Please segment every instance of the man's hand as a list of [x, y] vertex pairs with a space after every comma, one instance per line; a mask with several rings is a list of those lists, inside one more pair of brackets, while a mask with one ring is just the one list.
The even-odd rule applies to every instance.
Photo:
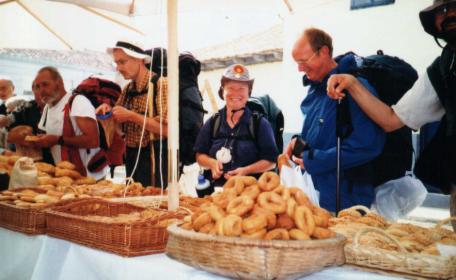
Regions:
[[116, 106], [112, 109], [112, 113], [115, 121], [119, 123], [123, 123], [128, 121], [132, 121], [132, 118], [134, 114], [133, 112], [121, 106]]
[[0, 128], [6, 127], [8, 124], [8, 119], [6, 115], [0, 115]]
[[111, 106], [105, 103], [104, 103], [97, 107], [95, 112], [96, 114], [100, 114], [104, 115], [112, 110]]
[[350, 91], [350, 90], [358, 81], [353, 75], [345, 74], [335, 74], [330, 76], [327, 83], [327, 93], [330, 98], [338, 100], [339, 99], [341, 99], [346, 95], [342, 92], [345, 90]]
[[298, 165], [299, 165], [302, 170], [305, 170], [304, 162], [302, 158], [297, 158], [299, 157], [292, 156], [292, 161]]
[[46, 134], [42, 134], [44, 135], [36, 135], [40, 138], [34, 141], [33, 140], [34, 145], [38, 147], [43, 147], [48, 148], [57, 145], [58, 141], [58, 140], [60, 136], [56, 135]]
[[239, 167], [224, 174], [224, 178], [227, 180], [233, 176], [241, 176], [248, 175], [247, 170], [245, 167]]
[[287, 158], [287, 159], [291, 160], [295, 163], [301, 167], [301, 169], [304, 169], [304, 163], [302, 159], [297, 157], [293, 156], [293, 150], [296, 143], [296, 138], [293, 138], [284, 150], [284, 153], [283, 153]]
[[213, 159], [212, 161], [211, 159], [210, 167], [212, 175], [212, 178], [215, 180], [221, 177], [223, 173], [223, 164], [215, 159]]

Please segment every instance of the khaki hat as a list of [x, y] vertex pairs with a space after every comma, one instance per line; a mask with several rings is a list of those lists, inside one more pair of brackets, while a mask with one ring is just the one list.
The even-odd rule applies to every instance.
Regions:
[[221, 99], [223, 100], [223, 88], [224, 84], [228, 81], [234, 81], [247, 82], [249, 86], [249, 94], [250, 96], [252, 90], [254, 79], [250, 79], [249, 71], [248, 70], [244, 65], [240, 64], [233, 64], [225, 69], [221, 79], [221, 85], [219, 89], [218, 93]]

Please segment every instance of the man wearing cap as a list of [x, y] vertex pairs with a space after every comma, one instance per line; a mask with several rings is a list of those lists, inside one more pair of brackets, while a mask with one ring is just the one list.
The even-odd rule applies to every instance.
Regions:
[[[248, 99], [251, 94], [254, 80], [250, 78], [247, 68], [240, 64], [235, 64], [228, 67], [223, 74], [219, 91], [220, 98], [226, 102], [226, 106], [205, 123], [199, 133], [194, 148], [198, 164], [209, 170], [204, 176], [212, 182], [211, 189], [208, 193], [212, 192], [214, 186], [223, 186], [226, 180], [233, 176], [240, 175], [258, 175], [275, 167], [278, 152], [271, 125], [264, 117], [256, 115], [246, 106]], [[253, 126], [255, 131], [251, 131]]]
[[[167, 180], [167, 99], [168, 95], [166, 78], [160, 77], [146, 68], [145, 63], [150, 63], [151, 58], [137, 43], [118, 41], [114, 48], [108, 48], [107, 52], [112, 55], [118, 72], [127, 80], [132, 80], [124, 88], [115, 106], [111, 109], [106, 103], [97, 108], [97, 113], [104, 113], [112, 112], [115, 121], [119, 124], [126, 138], [126, 175], [145, 186], [162, 186], [162, 182], [166, 188]], [[152, 102], [148, 102], [149, 81], [153, 81], [154, 87], [151, 98]], [[142, 134], [145, 123], [145, 130]], [[139, 152], [139, 161], [137, 158]]]
[[[436, 42], [440, 45], [438, 39], [442, 39], [447, 43], [443, 48], [441, 55], [434, 60], [425, 73], [421, 75], [410, 91], [405, 94], [396, 104], [390, 107], [374, 97], [351, 75], [333, 75], [328, 83], [328, 94], [331, 98], [338, 99], [344, 96], [342, 92], [346, 89], [366, 114], [386, 131], [393, 131], [405, 125], [417, 131], [424, 124], [442, 120], [439, 130], [434, 138], [419, 158], [416, 166], [426, 166], [415, 170], [416, 175], [425, 182], [434, 183], [438, 181], [443, 192], [447, 193], [452, 192], [451, 199], [451, 210], [452, 216], [456, 216], [456, 88], [456, 0], [434, 0], [433, 5], [421, 11], [419, 15], [424, 30], [435, 38]], [[428, 154], [436, 156], [441, 153], [431, 161], [423, 155]], [[456, 230], [456, 222], [452, 224]]]
[[[337, 140], [335, 131], [336, 127], [336, 109], [337, 103], [326, 96], [326, 85], [328, 78], [335, 74], [349, 72], [357, 68], [354, 54], [346, 54], [336, 61], [332, 56], [333, 48], [331, 36], [322, 30], [314, 28], [309, 28], [304, 31], [293, 47], [292, 55], [298, 66], [298, 70], [305, 73], [305, 86], [309, 86], [307, 94], [301, 104], [301, 110], [304, 116], [304, 121], [301, 136], [305, 142], [299, 141], [304, 148], [297, 151], [295, 146], [299, 138], [293, 139], [284, 151], [285, 155], [292, 159], [310, 174], [316, 188], [320, 193], [320, 206], [334, 212], [336, 208], [337, 149], [336, 151]], [[373, 167], [369, 164], [382, 150], [384, 142], [384, 132], [368, 118], [350, 98], [347, 102], [347, 109], [351, 117], [352, 133], [341, 142], [341, 161], [340, 200], [342, 209], [358, 204], [370, 206], [374, 198], [373, 180], [368, 177]], [[360, 82], [377, 94], [367, 80], [360, 78]]]

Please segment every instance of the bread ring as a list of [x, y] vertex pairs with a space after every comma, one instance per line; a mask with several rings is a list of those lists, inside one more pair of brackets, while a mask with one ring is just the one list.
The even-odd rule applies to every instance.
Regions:
[[249, 217], [244, 219], [243, 218], [242, 225], [243, 231], [247, 233], [251, 233], [256, 232], [265, 228], [268, 224], [266, 216], [261, 214], [254, 214]]
[[235, 189], [227, 189], [229, 190], [225, 190], [221, 193], [217, 193], [212, 196], [213, 202], [221, 208], [225, 210], [229, 202], [237, 197], [237, 194]]
[[202, 233], [208, 233], [215, 227], [215, 223], [208, 223], [206, 224], [199, 229], [199, 232]]
[[287, 230], [289, 230], [296, 227], [295, 223], [292, 217], [289, 216], [285, 213], [278, 215], [276, 227], [279, 228], [284, 228]]
[[312, 212], [311, 211], [308, 207], [304, 206], [298, 206], [295, 211], [295, 213], [294, 217], [295, 223], [298, 229], [302, 230], [307, 234], [311, 237], [315, 228], [315, 223]]
[[72, 163], [68, 161], [62, 161], [58, 163], [57, 162], [56, 167], [58, 167], [64, 169], [68, 169], [72, 170], [76, 169], [76, 166]]
[[229, 178], [227, 182], [225, 183], [223, 187], [224, 191], [227, 190], [231, 189], [235, 189], [237, 194], [239, 194], [243, 192], [245, 186], [242, 177], [238, 176], [234, 176], [234, 177]]
[[258, 184], [261, 190], [264, 191], [268, 192], [271, 191], [277, 187], [280, 183], [280, 178], [275, 172], [269, 171], [268, 172], [264, 172], [260, 177], [258, 181]]
[[272, 229], [276, 226], [277, 220], [275, 213], [270, 210], [262, 208], [257, 205], [255, 205], [253, 210], [252, 213], [254, 214], [258, 214], [265, 215], [265, 216], [267, 219], [267, 227], [268, 229]]
[[316, 238], [317, 239], [324, 239], [331, 238], [336, 236], [336, 233], [331, 230], [325, 228], [319, 227], [315, 227], [311, 236]]
[[257, 184], [257, 179], [255, 177], [251, 176], [240, 176], [240, 178], [241, 178], [243, 182], [245, 187], [246, 187]]
[[290, 238], [289, 234], [287, 230], [282, 228], [276, 228], [278, 229], [274, 229], [268, 232], [264, 237], [265, 240], [289, 240]]
[[286, 212], [288, 216], [293, 217], [294, 217], [294, 213], [297, 206], [298, 206], [297, 203], [294, 199], [295, 198], [291, 198], [287, 200], [287, 207]]
[[229, 214], [233, 214], [238, 216], [242, 216], [248, 212], [253, 208], [254, 202], [250, 197], [246, 196], [240, 196], [230, 201], [227, 206], [227, 211]]
[[212, 219], [208, 212], [203, 212], [193, 220], [192, 218], [193, 229], [196, 231], [198, 231], [205, 225], [212, 222]]
[[326, 210], [322, 208], [318, 207], [314, 207], [313, 206], [312, 211], [314, 215], [315, 225], [319, 227], [327, 228], [329, 224], [329, 219], [332, 217], [330, 213]]
[[281, 196], [276, 193], [272, 192], [262, 192], [258, 197], [258, 203], [262, 208], [270, 210], [276, 214], [280, 214], [285, 212], [287, 206], [285, 200], [283, 200]]
[[214, 204], [212, 204], [207, 210], [210, 215], [212, 219], [212, 220], [217, 221], [221, 219], [226, 216], [226, 215], [225, 211], [216, 205]]
[[189, 222], [187, 222], [185, 223], [180, 226], [182, 229], [189, 230], [193, 230], [192, 224]]
[[310, 238], [311, 237], [304, 232], [304, 231], [297, 229], [293, 229], [289, 230], [290, 239], [297, 240], [309, 240]]
[[301, 189], [297, 188], [290, 188], [290, 191], [296, 201], [299, 206], [303, 205], [309, 208], [312, 208], [313, 204], [310, 201], [308, 197]]
[[272, 191], [280, 195], [284, 200], [288, 200], [290, 197], [290, 189], [287, 187], [285, 187], [280, 185]]
[[242, 218], [236, 215], [234, 215], [230, 214], [222, 219], [220, 225], [221, 223], [222, 228], [222, 232], [224, 236], [240, 236], [242, 232]]
[[260, 190], [257, 184], [254, 184], [247, 187], [246, 186], [244, 190], [241, 194], [241, 196], [247, 196], [251, 198], [252, 200], [256, 200], [259, 194], [260, 194]]
[[250, 239], [254, 239], [258, 240], [263, 239], [267, 232], [267, 230], [266, 229], [262, 229], [251, 233], [245, 233], [241, 234], [241, 238], [242, 237]]

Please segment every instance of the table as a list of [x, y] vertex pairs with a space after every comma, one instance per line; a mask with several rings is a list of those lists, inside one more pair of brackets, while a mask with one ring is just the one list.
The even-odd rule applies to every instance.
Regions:
[[[129, 258], [124, 257], [76, 244], [71, 242], [50, 237], [46, 235], [31, 236], [0, 228], [0, 280], [20, 280], [24, 279], [41, 280], [97, 280], [101, 279], [112, 280], [125, 280], [132, 279], [136, 280], [149, 279], [199, 280], [228, 279], [223, 277], [193, 268], [169, 258], [166, 254], [159, 254]], [[338, 279], [363, 280], [368, 279], [372, 280], [401, 279], [357, 270], [345, 266], [327, 268], [321, 271], [302, 278], [306, 280], [310, 279], [315, 280]]]

